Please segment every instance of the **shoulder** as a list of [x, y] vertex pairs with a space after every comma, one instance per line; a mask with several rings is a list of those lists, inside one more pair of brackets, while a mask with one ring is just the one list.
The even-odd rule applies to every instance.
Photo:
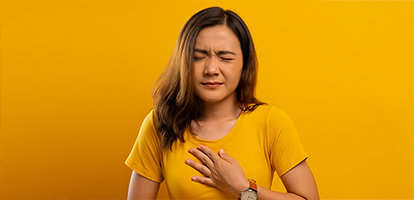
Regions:
[[256, 117], [261, 118], [267, 120], [274, 120], [278, 121], [282, 120], [290, 120], [290, 117], [284, 111], [277, 107], [273, 105], [259, 105], [255, 110], [251, 112], [252, 117]]
[[247, 114], [251, 120], [253, 120], [259, 123], [269, 131], [272, 132], [279, 132], [288, 129], [295, 129], [294, 123], [293, 122], [287, 113], [276, 106], [272, 105], [260, 105], [253, 111], [249, 114]]
[[160, 139], [160, 137], [158, 133], [156, 124], [157, 118], [155, 113], [154, 110], [151, 110], [147, 115], [143, 121], [140, 129], [138, 137], [144, 137], [148, 138], [149, 137], [153, 139], [158, 140]]
[[156, 130], [155, 121], [156, 118], [153, 110], [146, 117], [143, 121], [137, 138], [134, 145], [132, 150], [129, 155], [125, 163], [129, 167], [141, 175], [147, 178], [156, 182], [162, 182], [163, 178], [161, 172], [161, 164], [162, 160], [161, 143], [160, 136]]
[[146, 116], [144, 119], [143, 124], [149, 124], [147, 125], [152, 124], [154, 126], [155, 126], [157, 118], [155, 112], [153, 108]]

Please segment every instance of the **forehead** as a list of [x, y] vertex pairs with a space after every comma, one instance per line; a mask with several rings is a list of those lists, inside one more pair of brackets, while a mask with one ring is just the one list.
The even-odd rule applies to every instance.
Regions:
[[240, 43], [237, 37], [233, 31], [229, 28], [228, 27], [223, 25], [219, 25], [219, 26], [208, 27], [201, 30], [198, 35], [196, 41], [195, 47], [204, 49], [209, 50], [235, 50], [233, 51], [239, 50], [241, 51], [240, 47]]

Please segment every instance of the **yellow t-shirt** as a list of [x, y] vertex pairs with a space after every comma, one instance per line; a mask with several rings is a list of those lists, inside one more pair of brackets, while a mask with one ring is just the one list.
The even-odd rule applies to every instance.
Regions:
[[172, 146], [172, 150], [168, 149], [161, 150], [161, 139], [159, 134], [156, 129], [154, 112], [149, 113], [142, 125], [138, 136], [134, 146], [130, 154], [125, 163], [129, 167], [138, 173], [147, 178], [156, 182], [166, 181], [166, 185], [171, 199], [237, 199], [231, 194], [213, 187], [192, 181], [190, 177], [203, 175], [199, 172], [184, 163], [187, 158], [197, 161], [198, 159], [188, 152], [189, 147], [196, 147], [201, 144], [206, 146], [218, 153], [221, 148], [225, 150], [227, 154], [237, 160], [244, 170], [246, 178], [250, 178], [256, 180], [257, 184], [270, 190], [274, 172], [281, 176], [308, 157], [300, 142], [294, 125], [289, 117], [282, 111], [274, 106], [262, 105], [252, 112], [243, 112], [229, 133], [217, 140], [204, 140], [196, 137], [188, 131], [185, 132], [185, 143], [176, 140]]

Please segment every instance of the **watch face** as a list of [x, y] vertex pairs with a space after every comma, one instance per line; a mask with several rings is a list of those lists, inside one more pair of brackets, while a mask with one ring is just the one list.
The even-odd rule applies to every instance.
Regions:
[[257, 193], [254, 191], [250, 189], [242, 193], [241, 198], [241, 200], [256, 200], [257, 198]]

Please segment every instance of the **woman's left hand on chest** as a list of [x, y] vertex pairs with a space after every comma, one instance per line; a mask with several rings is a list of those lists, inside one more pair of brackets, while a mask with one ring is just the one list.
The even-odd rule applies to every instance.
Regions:
[[200, 172], [205, 175], [205, 177], [195, 176], [191, 177], [193, 181], [212, 186], [225, 190], [229, 191], [237, 197], [240, 197], [241, 192], [247, 190], [249, 187], [249, 182], [246, 178], [243, 170], [238, 161], [231, 157], [222, 149], [217, 154], [206, 146], [200, 145], [196, 148], [190, 148], [189, 152], [199, 159], [203, 163], [201, 164], [190, 159], [185, 160], [186, 164], [187, 164]]

